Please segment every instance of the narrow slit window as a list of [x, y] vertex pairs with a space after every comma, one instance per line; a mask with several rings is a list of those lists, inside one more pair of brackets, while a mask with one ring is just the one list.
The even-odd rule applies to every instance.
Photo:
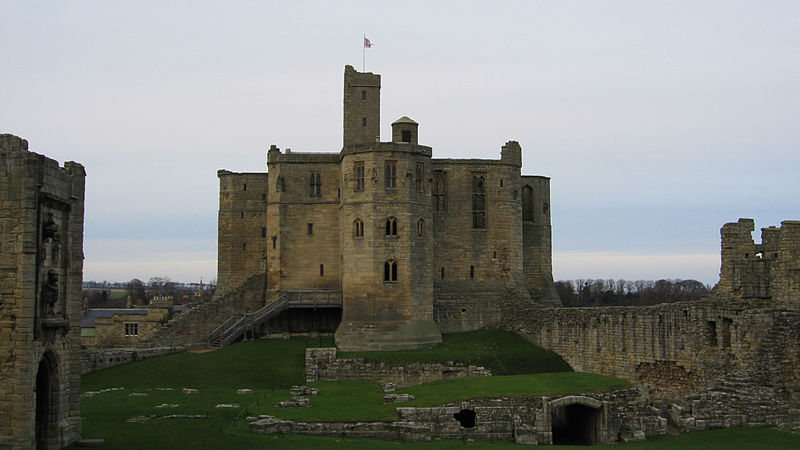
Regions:
[[398, 232], [396, 231], [398, 230], [397, 219], [393, 218], [388, 218], [385, 223], [385, 235], [388, 236], [397, 236]]
[[424, 163], [416, 163], [416, 168], [415, 173], [416, 171], [415, 183], [417, 192], [424, 192]]
[[485, 174], [481, 173], [474, 173], [472, 181], [472, 201], [473, 229], [486, 229], [486, 209], [485, 186]]
[[396, 185], [397, 161], [386, 161], [385, 166], [385, 189], [395, 189]]
[[362, 118], [362, 127], [366, 128], [367, 126], [367, 118]]
[[389, 260], [384, 263], [384, 282], [392, 282], [397, 281], [398, 277], [397, 261]]
[[310, 177], [310, 197], [321, 197], [321, 176], [320, 172], [311, 172]]
[[322, 264], [320, 264], [319, 269], [319, 273], [321, 277], [324, 276], [324, 265]]
[[307, 226], [307, 233], [308, 235], [312, 235], [313, 233], [313, 223], [308, 223]]
[[475, 272], [475, 270], [473, 265], [471, 265], [470, 268], [470, 278], [474, 278]]
[[447, 176], [446, 172], [440, 171], [434, 171], [433, 176], [432, 199], [434, 211], [447, 211]]
[[354, 176], [355, 180], [354, 187], [354, 191], [363, 191], [364, 187], [365, 169], [363, 161], [359, 161], [354, 163]]
[[353, 224], [353, 237], [363, 237], [364, 232], [363, 223], [360, 219], [356, 219]]
[[424, 219], [420, 219], [417, 223], [417, 236], [422, 238], [425, 234], [425, 223]]

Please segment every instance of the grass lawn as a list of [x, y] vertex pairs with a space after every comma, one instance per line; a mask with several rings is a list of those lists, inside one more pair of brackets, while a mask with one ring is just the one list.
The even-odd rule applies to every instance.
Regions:
[[[230, 448], [321, 449], [325, 448], [364, 449], [408, 447], [434, 449], [459, 447], [480, 448], [519, 448], [517, 444], [506, 442], [443, 440], [419, 443], [286, 435], [255, 435], [247, 431], [243, 418], [249, 415], [265, 413], [293, 419], [292, 414], [317, 414], [320, 420], [344, 420], [355, 417], [373, 420], [393, 418], [396, 405], [382, 405], [382, 391], [377, 383], [348, 381], [318, 383], [321, 394], [312, 398], [313, 407], [309, 409], [280, 409], [273, 406], [288, 396], [288, 386], [304, 383], [304, 353], [306, 347], [331, 346], [330, 340], [296, 338], [287, 340], [263, 340], [243, 342], [209, 353], [181, 353], [144, 360], [91, 373], [82, 377], [82, 392], [121, 388], [81, 398], [81, 413], [84, 438], [103, 438], [107, 449], [171, 449], [175, 448], [214, 449]], [[625, 384], [619, 380], [590, 374], [572, 372], [446, 380], [398, 390], [414, 394], [418, 399], [401, 405], [434, 405], [462, 399], [498, 395], [539, 395], [566, 391], [579, 392], [618, 388]], [[625, 444], [623, 448], [800, 448], [800, 436], [775, 430], [742, 428], [657, 437], [643, 443]], [[253, 388], [254, 395], [237, 395], [236, 389]], [[491, 349], [492, 343], [482, 344], [474, 336], [462, 338]], [[166, 418], [170, 415], [197, 415], [206, 417], [192, 418]], [[198, 394], [183, 394], [183, 387], [198, 389]], [[506, 357], [494, 346], [498, 361], [502, 364]], [[130, 418], [149, 416], [145, 422], [128, 422]], [[215, 408], [220, 404], [237, 404], [236, 408]], [[510, 343], [509, 352], [519, 352], [518, 346]]]
[[490, 369], [493, 375], [507, 375], [549, 372], [565, 372], [573, 369], [556, 353], [532, 345], [515, 333], [501, 330], [480, 330], [471, 332], [443, 335], [443, 343], [431, 349], [407, 351], [379, 352], [338, 352], [339, 358], [360, 357], [373, 361], [384, 361], [399, 364], [405, 364], [413, 362], [437, 362], [458, 361]]

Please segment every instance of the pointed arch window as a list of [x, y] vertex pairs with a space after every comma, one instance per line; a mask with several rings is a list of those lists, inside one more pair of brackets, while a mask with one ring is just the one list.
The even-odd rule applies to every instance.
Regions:
[[385, 224], [385, 235], [388, 236], [397, 236], [397, 231], [398, 227], [397, 220], [396, 218], [391, 217], [386, 219]]
[[422, 238], [425, 234], [425, 223], [424, 219], [419, 219], [417, 223], [417, 236]]
[[384, 282], [397, 282], [398, 278], [397, 262], [393, 260], [387, 260], [384, 264]]
[[353, 223], [353, 237], [363, 237], [364, 233], [364, 229], [363, 222], [358, 217]]

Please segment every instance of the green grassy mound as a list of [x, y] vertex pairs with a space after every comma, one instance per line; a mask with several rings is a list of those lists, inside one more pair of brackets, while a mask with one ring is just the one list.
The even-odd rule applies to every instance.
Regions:
[[[415, 401], [399, 405], [383, 405], [379, 384], [370, 382], [346, 381], [318, 383], [322, 394], [313, 398], [311, 409], [278, 409], [273, 406], [288, 397], [288, 386], [304, 383], [304, 348], [331, 346], [331, 339], [248, 340], [210, 353], [181, 353], [135, 362], [82, 376], [82, 392], [121, 388], [81, 398], [82, 437], [106, 439], [104, 448], [153, 450], [178, 448], [209, 449], [231, 448], [308, 449], [326, 448], [366, 449], [406, 447], [440, 449], [462, 446], [473, 448], [520, 448], [516, 443], [504, 442], [441, 440], [419, 443], [288, 435], [267, 436], [248, 433], [243, 418], [249, 415], [265, 413], [289, 419], [309, 420], [292, 414], [307, 414], [315, 420], [392, 420], [395, 407], [433, 405], [470, 398], [592, 391], [625, 387], [625, 381], [583, 373], [550, 373], [447, 380], [398, 390], [416, 395]], [[658, 437], [643, 443], [625, 444], [624, 448], [800, 448], [800, 436], [774, 430], [743, 428]], [[442, 347], [452, 349], [448, 359], [461, 360], [459, 356], [484, 347], [484, 354], [497, 358], [499, 368], [547, 366], [531, 361], [519, 366], [507, 363], [513, 354], [525, 356], [537, 350], [523, 350], [514, 338], [505, 346], [498, 332], [476, 332], [461, 336], [448, 334]], [[238, 388], [254, 389], [254, 395], [236, 395]], [[493, 343], [481, 343], [481, 333], [495, 337]], [[183, 394], [183, 387], [199, 389], [198, 394]], [[417, 352], [401, 352], [434, 355], [439, 349]], [[236, 408], [216, 408], [221, 404], [237, 404]], [[170, 415], [203, 417], [170, 419]], [[145, 421], [128, 421], [137, 417], [148, 417]], [[473, 360], [476, 364], [493, 367]]]
[[557, 372], [565, 372], [573, 370], [558, 354], [530, 344], [517, 334], [501, 330], [480, 330], [471, 332], [443, 335], [443, 343], [431, 349], [407, 351], [379, 352], [338, 352], [338, 358], [361, 357], [371, 361], [383, 361], [403, 365], [415, 362], [434, 363], [443, 363], [449, 361], [457, 361], [490, 369], [494, 375], [510, 375], [530, 373]]

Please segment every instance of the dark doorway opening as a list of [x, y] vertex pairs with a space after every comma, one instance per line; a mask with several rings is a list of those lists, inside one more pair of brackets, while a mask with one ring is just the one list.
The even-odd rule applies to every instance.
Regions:
[[469, 409], [463, 409], [459, 412], [454, 414], [454, 418], [459, 421], [462, 427], [467, 428], [471, 428], [475, 427], [475, 421], [476, 415], [474, 411]]
[[580, 404], [572, 404], [565, 406], [555, 408], [552, 412], [552, 422], [553, 444], [558, 445], [592, 445], [598, 443], [598, 434], [600, 414], [600, 410], [595, 408]]
[[37, 370], [35, 391], [36, 395], [36, 448], [53, 448], [59, 446], [58, 424], [59, 410], [58, 366], [56, 356], [48, 350], [43, 357]]

